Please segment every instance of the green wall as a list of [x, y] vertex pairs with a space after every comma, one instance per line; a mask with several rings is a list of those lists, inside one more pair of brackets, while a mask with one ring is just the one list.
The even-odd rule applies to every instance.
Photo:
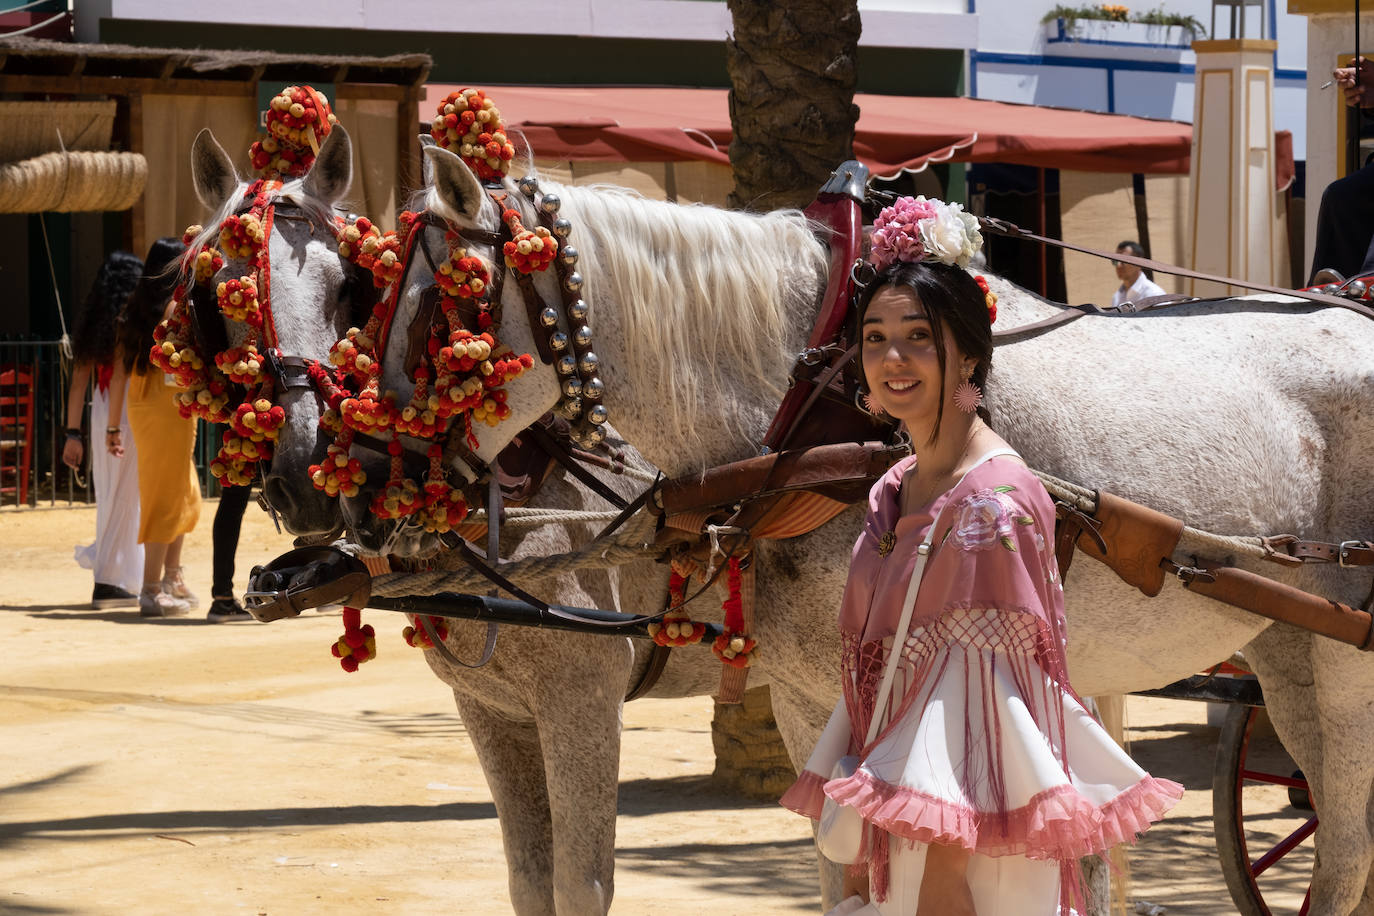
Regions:
[[[494, 46], [490, 38], [451, 33], [368, 31], [351, 29], [297, 28], [165, 22], [106, 18], [100, 26], [101, 41], [146, 46], [218, 49], [242, 48], [283, 53], [384, 56], [425, 52], [435, 59], [430, 82], [492, 84], [626, 84], [728, 87], [724, 42], [637, 39], [575, 38], [560, 36], [513, 36]], [[962, 89], [963, 52], [956, 50], [861, 48], [859, 54], [859, 91], [889, 94], [950, 96]], [[518, 64], [491, 50], [519, 47]]]

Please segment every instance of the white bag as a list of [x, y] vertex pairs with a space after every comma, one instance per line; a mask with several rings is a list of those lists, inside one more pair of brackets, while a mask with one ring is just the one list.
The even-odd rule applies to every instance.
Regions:
[[[838, 803], [828, 796], [824, 799], [821, 817], [817, 826], [816, 841], [818, 849], [824, 857], [837, 864], [850, 865], [859, 861], [866, 824], [856, 808]], [[855, 772], [860, 761], [856, 755], [847, 755], [837, 761], [830, 774], [830, 780], [847, 778]]]
[[[823, 801], [822, 814], [817, 826], [817, 848], [826, 858], [839, 864], [852, 865], [860, 860], [866, 824], [856, 808], [836, 802], [827, 795]], [[864, 746], [872, 743], [877, 734], [896, 671], [896, 660], [900, 654], [929, 552], [935, 525], [932, 525], [923, 543], [918, 547], [917, 558], [904, 600], [903, 607], [896, 633], [888, 655]], [[847, 755], [837, 760], [830, 775], [831, 780], [846, 778], [853, 775], [861, 761], [857, 756]]]

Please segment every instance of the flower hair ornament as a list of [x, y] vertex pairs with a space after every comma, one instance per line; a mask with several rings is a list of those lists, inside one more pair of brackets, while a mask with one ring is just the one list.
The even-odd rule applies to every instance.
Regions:
[[[883, 209], [875, 222], [871, 240], [871, 264], [880, 271], [898, 262], [909, 263], [931, 261], [965, 269], [984, 244], [976, 217], [964, 211], [960, 204], [918, 196], [899, 198], [893, 205]], [[984, 294], [990, 324], [995, 322], [997, 296], [991, 292], [983, 276], [974, 276], [975, 281]]]

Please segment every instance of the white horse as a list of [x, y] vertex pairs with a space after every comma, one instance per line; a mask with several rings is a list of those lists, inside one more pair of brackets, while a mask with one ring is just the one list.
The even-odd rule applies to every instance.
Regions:
[[[1357, 457], [1374, 439], [1367, 396], [1374, 328], [1352, 314], [1263, 300], [1134, 319], [1090, 319], [998, 351], [988, 395], [996, 426], [1038, 469], [1139, 500], [1209, 530], [1241, 534], [1293, 531], [1328, 541], [1370, 532], [1370, 486], [1357, 471]], [[755, 453], [795, 352], [804, 344], [825, 278], [823, 251], [796, 213], [762, 217], [656, 204], [616, 191], [558, 188], [579, 246], [611, 414], [623, 435], [670, 475]], [[1365, 816], [1373, 778], [1366, 693], [1374, 671], [1355, 651], [1170, 588], [1162, 601], [1148, 602], [1101, 567], [1080, 559], [1068, 581], [1071, 675], [1083, 693], [1126, 692], [1182, 678], [1244, 646], [1263, 679], [1280, 735], [1310, 778], [1322, 816], [1313, 913], [1374, 912], [1365, 896], [1373, 848]], [[779, 725], [796, 761], [804, 758], [834, 703], [839, 651], [833, 620], [843, 582], [843, 558], [859, 525], [853, 510], [807, 537], [759, 546], [758, 634], [765, 648], [758, 672], [771, 679]], [[567, 873], [578, 838], [557, 834], [554, 816], [511, 800], [501, 812], [512, 869], [512, 896], [520, 912], [586, 912], [576, 901], [609, 903], [609, 878], [585, 878], [608, 861]], [[496, 229], [498, 216], [471, 174], [452, 156], [437, 150], [438, 179], [429, 203], [453, 222]], [[1304, 569], [1289, 578], [1294, 584], [1355, 604], [1364, 599], [1363, 585], [1332, 569]], [[529, 717], [533, 696], [502, 713], [474, 710], [502, 740], [512, 731], [531, 749], [539, 739]], [[1045, 317], [1051, 307], [996, 279], [1005, 327]], [[552, 407], [558, 393], [552, 372], [537, 373], [511, 400], [533, 417]], [[534, 777], [489, 769], [494, 792], [528, 793]], [[589, 797], [592, 779], [542, 783], [550, 807], [566, 792]], [[520, 425], [520, 419], [478, 433], [490, 458]], [[407, 277], [401, 321], [428, 277]], [[513, 345], [523, 309], [513, 298], [504, 309]], [[473, 655], [473, 628], [458, 627], [451, 643]], [[542, 898], [532, 874], [550, 874], [554, 888]], [[460, 692], [470, 673], [440, 672]], [[563, 683], [560, 673], [542, 665], [540, 677]], [[388, 377], [403, 399], [409, 388]], [[483, 760], [499, 769], [511, 760]], [[520, 400], [543, 391], [542, 402]], [[360, 528], [375, 524], [354, 514]]]
[[[1252, 297], [1133, 318], [1090, 318], [997, 350], [988, 395], [995, 426], [1038, 469], [1153, 506], [1204, 530], [1239, 535], [1292, 532], [1327, 541], [1374, 533], [1374, 491], [1362, 459], [1374, 441], [1374, 323], [1345, 310], [1319, 309], [1285, 297]], [[648, 461], [672, 476], [756, 454], [795, 354], [804, 346], [827, 277], [824, 251], [799, 213], [751, 215], [652, 202], [625, 191], [561, 187], [562, 215], [571, 220], [612, 420]], [[1243, 647], [1258, 671], [1282, 739], [1309, 777], [1321, 816], [1312, 913], [1374, 913], [1369, 892], [1374, 848], [1367, 812], [1374, 783], [1374, 710], [1367, 698], [1374, 683], [1374, 664], [1355, 649], [1215, 603], [1171, 584], [1160, 600], [1148, 601], [1097, 563], [1080, 560], [1067, 583], [1071, 677], [1083, 694], [1121, 693], [1162, 685], [1208, 666]], [[780, 727], [796, 761], [805, 757], [833, 704], [839, 647], [833, 621], [844, 579], [843, 560], [860, 522], [854, 509], [809, 536], [760, 546], [757, 628]], [[456, 224], [496, 229], [500, 216], [471, 173], [452, 153], [429, 149], [437, 174], [429, 205]], [[1367, 598], [1368, 578], [1331, 567], [1308, 567], [1285, 575], [1272, 566], [1259, 571], [1356, 606]], [[1000, 325], [1010, 327], [1047, 317], [1054, 307], [994, 277], [1001, 300]], [[484, 452], [498, 449], [518, 426], [514, 423], [479, 432]], [[549, 395], [537, 405], [518, 405], [532, 414], [554, 407], [554, 372], [544, 370]], [[521, 323], [518, 299], [506, 300], [507, 325]], [[408, 277], [404, 301], [412, 304], [424, 279]], [[508, 182], [507, 200], [534, 211]], [[556, 302], [552, 278], [544, 277], [545, 297]]]
[[[651, 646], [641, 639], [503, 627], [493, 660], [481, 668], [460, 667], [429, 651], [425, 656], [440, 678], [452, 687], [465, 727], [486, 774], [502, 828], [514, 908], [519, 914], [604, 913], [612, 902], [622, 702], [648, 668]], [[281, 352], [324, 361], [333, 342], [365, 317], [350, 302], [356, 269], [338, 256], [332, 228], [333, 210], [351, 180], [351, 148], [340, 126], [326, 140], [309, 175], [276, 191], [273, 199], [299, 208], [304, 219], [275, 219], [268, 243], [272, 312]], [[320, 402], [307, 391], [292, 388], [280, 401], [288, 410], [264, 486], [269, 500], [290, 532], [310, 536], [343, 528], [340, 501], [325, 498], [309, 485], [307, 467], [323, 458], [327, 440], [319, 431]], [[527, 584], [561, 604], [641, 612], [660, 608], [666, 596], [667, 567], [643, 562], [608, 571], [588, 571]], [[201, 241], [213, 241], [220, 221], [240, 205], [245, 188], [227, 155], [207, 132], [198, 137], [192, 153], [196, 192], [213, 216]], [[703, 696], [718, 682], [719, 666], [708, 651], [673, 652], [649, 697]], [[509, 560], [566, 552], [592, 540], [596, 524], [552, 524], [523, 534], [503, 532], [500, 556]], [[582, 484], [556, 470], [529, 505], [574, 510], [605, 510], [607, 504]], [[449, 644], [458, 658], [476, 660], [482, 651], [485, 627], [455, 622]], [[635, 496], [635, 478], [600, 473], [604, 483], [624, 497]], [[249, 270], [244, 261], [228, 261], [217, 279], [237, 277]], [[244, 326], [230, 321], [231, 343], [240, 343]], [[632, 449], [626, 449], [628, 461], [644, 466]], [[366, 526], [363, 541], [376, 532]]]
[[[277, 348], [284, 356], [327, 362], [329, 349], [366, 310], [372, 277], [339, 255], [335, 238], [335, 208], [351, 184], [352, 150], [347, 134], [340, 128], [323, 143], [314, 168], [305, 177], [290, 181], [271, 195], [279, 211], [267, 241], [271, 284], [259, 292], [268, 299]], [[328, 441], [318, 426], [323, 406], [312, 387], [286, 387], [277, 384], [274, 402], [284, 407], [287, 417], [274, 445], [274, 459], [264, 470], [263, 492], [293, 534], [308, 536], [324, 535], [342, 528], [336, 502], [313, 488], [288, 485], [288, 475], [322, 459]], [[247, 207], [242, 195], [248, 184], [241, 181], [230, 159], [207, 128], [198, 135], [191, 149], [196, 196], [212, 215], [195, 244], [217, 244], [219, 227], [227, 216]], [[213, 282], [252, 274], [253, 268], [245, 260], [228, 258]], [[230, 345], [240, 346], [249, 329], [242, 322], [225, 321]], [[311, 308], [298, 307], [301, 302], [311, 302]], [[260, 352], [268, 349], [265, 341], [259, 344]]]

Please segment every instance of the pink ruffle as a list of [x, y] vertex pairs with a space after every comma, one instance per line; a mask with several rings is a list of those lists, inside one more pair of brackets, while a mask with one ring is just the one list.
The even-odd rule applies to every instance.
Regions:
[[779, 804], [794, 812], [816, 820], [820, 819], [825, 796], [824, 789], [826, 778], [804, 768], [797, 780], [780, 798]]
[[1088, 802], [1072, 785], [1064, 784], [1036, 794], [1026, 805], [1005, 813], [984, 812], [921, 792], [880, 782], [860, 767], [850, 778], [823, 782], [823, 792], [837, 802], [856, 808], [865, 820], [887, 832], [917, 842], [950, 844], [991, 857], [1022, 855], [1034, 859], [1069, 860], [1102, 853], [1123, 842], [1131, 842], [1151, 824], [1160, 819], [1183, 795], [1183, 786], [1148, 775], [1101, 807]]

